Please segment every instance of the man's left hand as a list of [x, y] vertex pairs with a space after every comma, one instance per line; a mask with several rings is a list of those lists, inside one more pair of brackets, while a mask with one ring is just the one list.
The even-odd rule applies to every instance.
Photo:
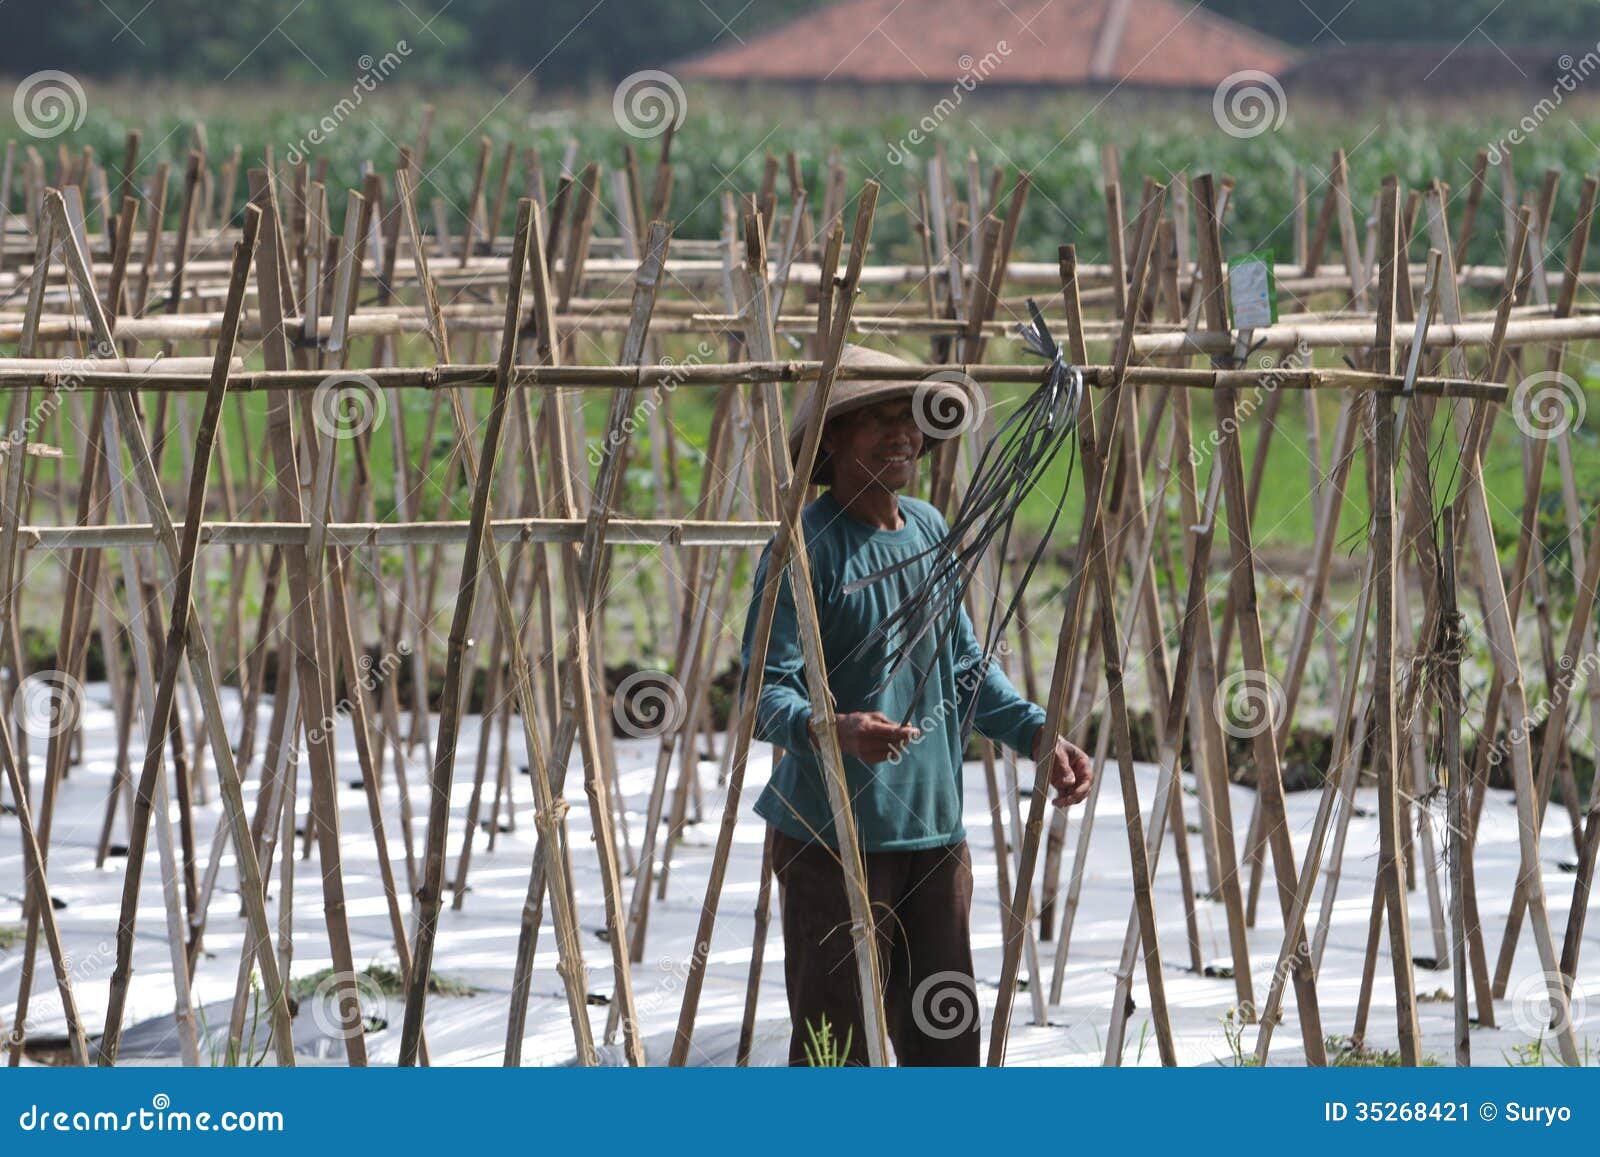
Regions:
[[1041, 763], [1048, 759], [1050, 765], [1048, 771], [1050, 782], [1058, 792], [1052, 802], [1057, 807], [1066, 807], [1083, 801], [1089, 792], [1093, 778], [1091, 761], [1085, 752], [1062, 737], [1055, 737], [1053, 748], [1048, 742], [1050, 738], [1045, 727], [1041, 727], [1034, 738], [1032, 755], [1035, 761]]

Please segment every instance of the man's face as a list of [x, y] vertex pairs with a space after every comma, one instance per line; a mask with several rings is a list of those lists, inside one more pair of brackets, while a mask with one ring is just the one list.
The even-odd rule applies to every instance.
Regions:
[[911, 484], [923, 443], [923, 434], [914, 418], [910, 398], [899, 398], [868, 406], [837, 417], [828, 423], [822, 439], [822, 448], [830, 454], [834, 485], [856, 492], [871, 486], [897, 492]]

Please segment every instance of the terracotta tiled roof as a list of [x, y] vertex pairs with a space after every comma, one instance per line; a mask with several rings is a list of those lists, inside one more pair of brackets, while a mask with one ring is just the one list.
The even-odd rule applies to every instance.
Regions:
[[1234, 72], [1253, 68], [1275, 74], [1290, 65], [1295, 55], [1287, 46], [1183, 0], [842, 0], [741, 43], [731, 43], [667, 67], [683, 79], [950, 85], [972, 74], [993, 85], [1126, 85], [1163, 88], [1210, 88]]

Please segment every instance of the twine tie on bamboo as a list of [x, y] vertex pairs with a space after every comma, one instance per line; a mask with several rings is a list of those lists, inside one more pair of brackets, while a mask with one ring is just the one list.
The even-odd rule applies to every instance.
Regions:
[[537, 813], [534, 818], [535, 826], [543, 833], [553, 835], [566, 820], [570, 810], [570, 806], [565, 797], [554, 799], [550, 807]]

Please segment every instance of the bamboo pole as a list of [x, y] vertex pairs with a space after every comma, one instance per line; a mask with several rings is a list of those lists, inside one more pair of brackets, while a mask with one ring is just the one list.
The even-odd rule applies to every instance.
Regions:
[[[22, 416], [32, 410], [31, 390], [14, 396], [8, 409], [3, 517], [0, 521], [0, 638], [12, 639], [14, 618], [21, 592], [20, 576], [16, 575], [17, 528], [32, 493], [25, 489], [28, 462], [27, 435]], [[24, 955], [20, 973], [14, 1029], [8, 1043], [13, 1068], [21, 1064], [39, 929], [38, 917], [28, 897]], [[48, 759], [43, 796], [38, 813], [35, 835], [40, 851], [42, 872], [48, 865], [56, 760]], [[43, 301], [44, 281], [37, 278], [30, 288], [19, 352], [31, 356], [37, 344], [38, 321]], [[48, 222], [37, 233], [35, 266], [47, 266], [53, 259], [53, 230]], [[25, 731], [19, 727], [16, 756], [24, 794], [30, 790]], [[14, 650], [12, 655], [13, 685], [6, 688], [5, 707], [9, 717], [15, 710], [15, 698], [24, 670]], [[57, 735], [51, 734], [52, 749], [59, 746]]]
[[[22, 1058], [28, 989], [38, 930], [42, 930], [50, 956], [67, 1025], [70, 1050], [77, 1066], [90, 1064], [88, 1041], [72, 989], [70, 961], [66, 955], [46, 877], [48, 837], [42, 845], [34, 821], [28, 788], [8, 727], [0, 726], [0, 760], [14, 801], [12, 807], [19, 824], [25, 870], [28, 904], [25, 961], [17, 1005], [15, 1030], [8, 1039], [10, 1067], [19, 1066]], [[10, 618], [14, 537], [13, 525], [21, 513], [19, 502], [22, 458], [13, 434], [6, 441], [12, 457], [8, 460], [5, 550], [0, 575], [3, 579], [6, 617]], [[37, 239], [36, 265], [53, 259], [55, 221], [41, 221]], [[30, 295], [30, 314], [38, 315]]]
[[1443, 773], [1447, 778], [1448, 854], [1451, 895], [1451, 933], [1455, 949], [1452, 960], [1455, 1058], [1458, 1067], [1471, 1066], [1468, 960], [1465, 906], [1465, 862], [1472, 852], [1466, 824], [1467, 793], [1461, 751], [1462, 704], [1461, 695], [1461, 626], [1457, 598], [1457, 564], [1455, 538], [1456, 512], [1448, 507], [1442, 520], [1440, 666], [1436, 681], [1443, 751]]
[[[247, 828], [239, 773], [232, 760], [205, 631], [198, 626], [183, 637], [188, 656], [200, 684], [208, 731], [217, 763], [225, 811], [238, 844]], [[249, 853], [241, 851], [237, 865], [271, 1009], [275, 1045], [281, 1063], [293, 1064], [287, 1004], [271, 953], [257, 864]], [[113, 974], [110, 1009], [100, 1046], [102, 1064], [113, 1063], [131, 964], [133, 921], [137, 905], [138, 874], [142, 867], [144, 830], [138, 823], [130, 837], [129, 870], [125, 879], [123, 910], [119, 926], [117, 967]], [[162, 550], [176, 568], [180, 566], [180, 550], [130, 394], [113, 391], [112, 401], [135, 468], [133, 477], [158, 528]], [[94, 291], [92, 274], [74, 239], [68, 236], [65, 251], [69, 270], [80, 289], [83, 306], [94, 320], [100, 346], [111, 349], [112, 335]], [[65, 211], [58, 193], [46, 201], [49, 210], [64, 232]], [[159, 743], [153, 743], [154, 764], [147, 754], [145, 780], [151, 779], [159, 768]], [[226, 377], [231, 366], [231, 347], [226, 361], [219, 358], [212, 375]], [[149, 801], [148, 784], [140, 794]]]
[[[1375, 397], [1375, 419], [1369, 443], [1373, 492], [1371, 546], [1375, 599], [1373, 741], [1379, 796], [1380, 846], [1376, 887], [1385, 898], [1395, 983], [1399, 1046], [1403, 1063], [1415, 1067], [1421, 1060], [1407, 898], [1403, 880], [1404, 865], [1398, 843], [1403, 824], [1398, 777], [1400, 719], [1396, 702], [1396, 632], [1398, 627], [1395, 582], [1397, 556], [1394, 526], [1395, 508], [1393, 482], [1396, 466], [1396, 425], [1393, 398]], [[1395, 303], [1394, 256], [1398, 243], [1398, 189], [1387, 181], [1380, 207], [1380, 337], [1387, 338], [1375, 349], [1379, 367], [1387, 372], [1394, 367], [1395, 347], [1393, 326]]]
[[[1527, 719], [1527, 706], [1505, 584], [1500, 572], [1481, 471], [1472, 441], [1470, 412], [1464, 403], [1457, 404], [1454, 416], [1458, 443], [1462, 448], [1465, 468], [1459, 482], [1458, 501], [1463, 509], [1472, 550], [1486, 563], [1480, 576], [1485, 625], [1496, 670], [1501, 679], [1510, 719]], [[1513, 744], [1511, 757], [1519, 830], [1519, 878], [1525, 882], [1529, 917], [1548, 988], [1558, 1050], [1567, 1065], [1579, 1063], [1568, 1011], [1569, 1003], [1549, 924], [1539, 858], [1539, 833], [1536, 826], [1533, 773], [1526, 745]]]
[[[1288, 919], [1265, 1005], [1257, 1012], [1259, 1025], [1254, 1054], [1256, 1065], [1265, 1065], [1275, 1027], [1281, 1020], [1282, 1000], [1295, 953], [1304, 935], [1304, 923], [1315, 887], [1324, 845], [1334, 809], [1340, 807], [1339, 822], [1330, 858], [1330, 877], [1336, 873], [1344, 855], [1344, 838], [1354, 805], [1354, 794], [1359, 767], [1361, 725], [1354, 743], [1350, 738], [1351, 720], [1357, 714], [1373, 584], [1366, 580], [1361, 587], [1338, 714], [1333, 733], [1334, 741], [1328, 773], [1297, 884], [1294, 906]], [[1320, 937], [1312, 947], [1314, 965], [1319, 961]], [[1331, 878], [1324, 894], [1326, 902], [1333, 894]]]
[[[328, 934], [341, 1034], [351, 1066], [365, 1066], [367, 1057], [354, 956], [348, 922], [339, 836], [336, 771], [332, 735], [335, 710], [332, 682], [333, 661], [326, 626], [324, 592], [319, 576], [325, 540], [321, 527], [326, 521], [335, 461], [331, 445], [312, 462], [313, 479], [308, 509], [301, 492], [299, 456], [294, 438], [288, 392], [269, 394], [266, 418], [277, 482], [275, 503], [279, 516], [294, 522], [308, 516], [313, 531], [304, 547], [285, 549], [285, 567], [292, 609], [284, 622], [305, 708], [302, 719], [311, 779], [311, 796], [305, 830], [307, 850], [314, 835], [319, 850], [325, 922]], [[271, 336], [265, 344], [263, 356], [269, 366], [286, 363], [288, 350], [280, 310], [286, 288], [278, 278], [279, 263], [273, 259], [283, 252], [274, 188], [259, 170], [251, 170], [252, 199], [264, 216], [263, 258], [257, 269], [263, 316]], [[292, 871], [290, 847], [283, 848], [285, 871]]]
[[[1156, 763], [1160, 768], [1157, 790], [1153, 799], [1145, 852], [1152, 875], [1159, 858], [1164, 828], [1178, 784], [1179, 761], [1197, 633], [1202, 617], [1199, 611], [1207, 598], [1208, 567], [1223, 474], [1215, 466], [1207, 490], [1202, 520], [1191, 528], [1194, 540], [1189, 585], [1171, 694], [1168, 700]], [[1120, 1064], [1123, 1038], [1131, 1000], [1132, 977], [1138, 942], [1141, 914], [1137, 904], [1130, 912], [1116, 975], [1105, 1055], [1107, 1065]]]
[[[1111, 416], [1103, 450], [1093, 444], [1092, 405], [1086, 392], [1080, 416], [1080, 439], [1089, 438], [1080, 452], [1085, 464], [1086, 496], [1079, 550], [1086, 552], [1100, 604], [1102, 657], [1109, 689], [1120, 676], [1103, 526], [1102, 494], [1105, 466], [1114, 459], [1120, 443], [1120, 392], [1125, 386], [1124, 374], [1133, 353], [1133, 337], [1148, 282], [1157, 223], [1166, 192], [1160, 187], [1148, 201], [1141, 215], [1133, 274], [1132, 307], [1126, 312], [1112, 377], [1113, 393], [1107, 403]], [[1006, 914], [1005, 949], [990, 1038], [988, 1063], [992, 1068], [1003, 1062], [1022, 943], [1020, 920], [1027, 911], [1048, 792], [1047, 763], [1036, 767], [1013, 901]], [[1114, 698], [1112, 711], [1125, 717], [1112, 723], [1120, 735], [1118, 753], [1136, 896], [1142, 907], [1141, 922], [1146, 952], [1146, 970], [1154, 1001], [1160, 1000], [1161, 980], [1158, 942], [1131, 758], [1131, 741], [1126, 733], [1125, 707], [1119, 712]], [[1077, 649], [1087, 586], [1082, 569], [1074, 577], [1060, 631], [1045, 726], [1049, 735], [1059, 735], [1064, 721], [1069, 664]], [[1075, 250], [1062, 249], [1063, 280], [1075, 279]], [[1171, 1040], [1162, 1044], [1163, 1060], [1171, 1063]], [[1098, 455], [1098, 470], [1088, 467], [1091, 456]]]
[[[595, 706], [600, 691], [591, 682], [594, 665], [588, 626], [600, 606], [606, 575], [606, 557], [601, 540], [618, 498], [635, 405], [632, 390], [613, 395], [604, 451], [579, 555], [563, 552], [562, 577], [570, 616], [567, 660], [559, 690], [563, 712], [551, 744], [551, 762], [560, 775], [569, 760], [574, 739], [581, 739], [586, 788], [600, 856], [607, 925], [617, 987], [613, 1003], [624, 1029], [625, 1050], [631, 1065], [645, 1064], [632, 990], [628, 929], [621, 898], [621, 876], [611, 832], [609, 790], [601, 764]], [[634, 294], [634, 321], [621, 354], [625, 361], [637, 361], [642, 357], [671, 232], [658, 221], [651, 224]], [[558, 422], [546, 422], [545, 432], [553, 455], [553, 471], [558, 480], [570, 477], [573, 466], [568, 460], [567, 444]], [[540, 334], [554, 358], [559, 348], [553, 326], [546, 325]], [[536, 905], [543, 882], [537, 872], [530, 878], [529, 901]], [[537, 921], [525, 925], [524, 934], [530, 959]], [[560, 499], [568, 514], [576, 511], [569, 493]], [[550, 312], [549, 298], [541, 288], [543, 310]]]
[[[820, 441], [823, 418], [845, 344], [846, 322], [853, 308], [876, 199], [877, 185], [868, 181], [861, 193], [849, 259], [827, 343], [827, 351], [813, 396], [813, 417], [794, 468], [795, 484], [783, 489], [784, 515], [769, 553], [767, 580], [761, 592], [751, 652], [751, 675], [744, 688], [722, 821], [707, 886], [706, 896], [684, 985], [684, 995], [670, 1065], [681, 1067], [687, 1058], [739, 804], [755, 719], [771, 626], [780, 586], [797, 543], [799, 514]], [[847, 881], [854, 875], [857, 886], [847, 885], [858, 969], [862, 973], [876, 968], [870, 913], [859, 912], [865, 893], [857, 849], [849, 844], [852, 816], [834, 795], [839, 781], [830, 773], [830, 802], [834, 803]], [[765, 435], [771, 446], [771, 459], [781, 473], [786, 459], [781, 410], [773, 404], [765, 408]], [[886, 1052], [881, 1015], [874, 1026], [869, 1019], [866, 1046], [870, 1060], [880, 1064]], [[842, 775], [842, 766], [831, 728], [819, 724], [819, 738], [830, 744], [827, 765]], [[882, 991], [871, 981], [861, 984], [863, 1003], [877, 1012], [871, 1003]], [[820, 672], [820, 655], [808, 659], [808, 670]], [[802, 571], [793, 579], [796, 590], [809, 580]], [[762, 388], [775, 391], [776, 381], [769, 381]], [[757, 289], [764, 288], [765, 278], [756, 278]], [[831, 723], [831, 707], [822, 720]]]
[[[525, 273], [533, 276], [536, 297], [548, 282], [537, 234], [540, 223], [536, 207], [525, 201], [519, 204], [518, 226], [508, 275], [506, 326], [502, 335], [496, 387], [480, 456], [473, 462], [465, 421], [458, 421], [464, 465], [473, 486], [472, 517], [450, 634], [440, 720], [433, 758], [427, 839], [401, 1049], [401, 1064], [416, 1064], [422, 1040], [422, 1022], [442, 890], [444, 850], [465, 649], [480, 568], [488, 573], [503, 631], [507, 632], [538, 802], [536, 823], [547, 836], [561, 832], [566, 806], [548, 788], [541, 743], [531, 728], [533, 695], [498, 557], [484, 534], [491, 500], [492, 477], [499, 451], [511, 384], [509, 369], [517, 349], [517, 324]], [[586, 1008], [586, 983], [578, 932], [564, 862], [557, 870], [559, 900], [553, 905], [560, 955], [558, 970], [566, 990], [579, 1061], [587, 1065], [595, 1061]], [[418, 235], [408, 175], [397, 173], [401, 205], [411, 237]], [[418, 247], [419, 279], [433, 301], [425, 256]], [[555, 849], [559, 840], [546, 840], [547, 849]]]
[[[661, 824], [666, 784], [680, 732], [686, 735], [692, 747], [694, 735], [681, 728], [667, 728], [661, 735], [650, 795], [647, 800], [638, 869], [630, 909], [630, 941], [637, 955], [642, 952], [649, 914], [651, 886], [655, 869], [655, 850]], [[694, 559], [684, 602], [691, 608], [689, 622], [678, 634], [673, 670], [683, 673], [683, 686], [693, 689], [704, 684], [703, 638], [706, 632], [719, 552], [710, 549]], [[716, 515], [727, 518], [732, 512], [749, 449], [749, 422], [731, 420], [727, 407], [719, 407], [719, 414], [726, 420], [716, 425], [704, 477], [707, 507], [714, 498]], [[745, 283], [752, 306], [757, 299], [752, 287]], [[726, 453], [719, 453], [723, 441], [730, 443]], [[672, 847], [669, 839], [662, 856], [665, 871], [665, 851]]]
[[[1244, 689], [1258, 705], [1272, 702], [1258, 609], [1254, 551], [1239, 439], [1239, 420], [1234, 391], [1226, 387], [1216, 394], [1218, 445], [1233, 566], [1231, 579], [1238, 593], [1235, 602], [1245, 674]], [[1255, 729], [1252, 746], [1257, 766], [1257, 789], [1286, 922], [1293, 904], [1294, 854], [1286, 824], [1279, 751], [1271, 726]], [[1217, 332], [1225, 329], [1221, 248], [1217, 218], [1204, 174], [1197, 181], [1201, 257], [1208, 294], [1204, 304], [1209, 328]], [[1308, 1064], [1320, 1065], [1326, 1062], [1315, 983], [1302, 936], [1295, 950], [1293, 972], [1300, 1025]]]
[[[175, 989], [174, 1030], [178, 1040], [181, 1063], [191, 1067], [198, 1064], [198, 1045], [194, 1024], [188, 964], [184, 949], [183, 912], [177, 889], [179, 874], [171, 825], [171, 800], [164, 770], [159, 767], [160, 751], [171, 739], [175, 711], [170, 689], [165, 700], [166, 713], [157, 715], [158, 692], [152, 650], [161, 643], [159, 612], [155, 606], [154, 585], [146, 582], [137, 552], [125, 552], [121, 559], [129, 605], [129, 639], [140, 706], [144, 709], [147, 748], [156, 751], [157, 771], [152, 784], [141, 777], [141, 803], [147, 786], [154, 794], [145, 824], [155, 822], [168, 945]], [[111, 491], [112, 511], [119, 516], [126, 514], [125, 484], [113, 473]], [[174, 775], [180, 793], [184, 783], [175, 766]], [[175, 763], [182, 753], [174, 750]], [[109, 414], [102, 419], [109, 427]], [[106, 442], [112, 442], [108, 428]]]

